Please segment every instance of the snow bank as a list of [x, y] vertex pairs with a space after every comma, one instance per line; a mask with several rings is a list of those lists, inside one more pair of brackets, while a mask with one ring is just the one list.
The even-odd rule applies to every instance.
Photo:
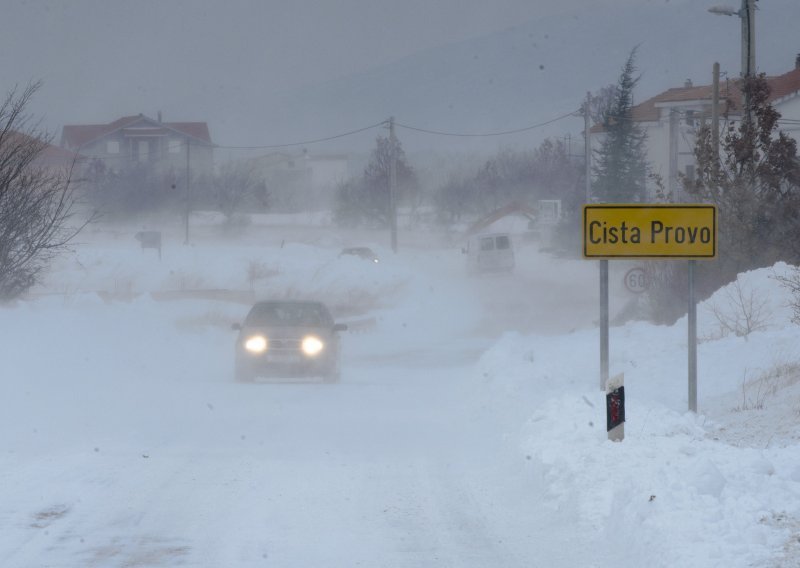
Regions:
[[[635, 322], [610, 330], [611, 374], [624, 373], [626, 393], [625, 442], [608, 442], [605, 430], [605, 394], [599, 390], [599, 336], [597, 330], [583, 330], [559, 338], [508, 333], [482, 356], [473, 379], [476, 406], [496, 414], [506, 430], [506, 441], [524, 455], [529, 468], [547, 484], [549, 498], [544, 505], [555, 510], [574, 509], [581, 526], [604, 533], [605, 554], [628, 566], [754, 566], [777, 561], [774, 555], [792, 540], [800, 523], [799, 460], [781, 447], [765, 448], [740, 447], [734, 440], [719, 441], [720, 423], [734, 413], [732, 399], [744, 380], [789, 362], [800, 362], [800, 327], [790, 324], [789, 295], [773, 277], [791, 269], [783, 264], [747, 273], [699, 306], [700, 329], [714, 339], [703, 342], [698, 349], [700, 416], [687, 413], [687, 331], [685, 318], [668, 327]], [[750, 291], [765, 305], [764, 328], [743, 337], [721, 333], [711, 306], [733, 309], [727, 302], [741, 290]], [[794, 397], [793, 438], [798, 436], [796, 409], [800, 407], [800, 389], [778, 390], [761, 411], [764, 420], [748, 424], [775, 432], [778, 422], [789, 418], [785, 408], [775, 400], [788, 394]], [[784, 382], [794, 386], [800, 378]]]

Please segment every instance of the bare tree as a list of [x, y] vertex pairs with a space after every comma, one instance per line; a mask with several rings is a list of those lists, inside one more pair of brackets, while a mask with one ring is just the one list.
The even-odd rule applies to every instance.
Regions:
[[581, 164], [573, 162], [567, 146], [563, 140], [547, 138], [533, 151], [520, 151], [504, 147], [475, 172], [453, 172], [448, 180], [438, 188], [433, 200], [442, 222], [452, 222], [467, 214], [482, 215], [512, 203], [526, 203], [533, 206], [537, 199], [554, 198], [561, 199], [565, 208], [575, 208], [584, 195]]
[[684, 181], [688, 191], [717, 205], [719, 210], [719, 260], [709, 266], [720, 285], [732, 280], [738, 272], [773, 264], [779, 260], [796, 263], [800, 258], [800, 248], [797, 244], [800, 228], [796, 213], [800, 200], [800, 174], [796, 141], [779, 129], [780, 115], [770, 103], [770, 88], [765, 75], [745, 78], [740, 85], [748, 108], [739, 124], [730, 123], [721, 141], [721, 153], [714, 145], [710, 126], [706, 125], [699, 129], [694, 153], [697, 164], [695, 179]]
[[69, 229], [67, 225], [73, 213], [74, 197], [74, 186], [71, 182], [72, 166], [65, 171], [56, 170], [42, 163], [42, 156], [51, 139], [34, 124], [24, 110], [40, 86], [39, 82], [28, 85], [23, 91], [12, 90], [0, 104], [0, 299], [13, 299], [32, 287], [54, 256], [65, 249], [69, 242], [87, 223]]
[[388, 226], [389, 220], [390, 163], [394, 152], [396, 163], [397, 194], [394, 196], [398, 204], [413, 204], [419, 193], [419, 183], [416, 172], [409, 162], [400, 142], [396, 138], [393, 143], [390, 138], [378, 137], [369, 161], [361, 177], [338, 185], [337, 190], [334, 216], [338, 224], [346, 225], [371, 224], [377, 226]]
[[800, 268], [793, 266], [787, 274], [777, 274], [773, 276], [782, 286], [790, 291], [792, 297], [789, 303], [793, 311], [792, 319], [793, 323], [800, 325]]
[[768, 306], [767, 299], [758, 295], [755, 291], [742, 285], [741, 281], [737, 279], [724, 290], [724, 297], [721, 302], [712, 301], [709, 309], [719, 325], [720, 336], [726, 336], [729, 332], [746, 339], [753, 332], [766, 329], [772, 313]]
[[259, 178], [255, 169], [252, 165], [245, 163], [236, 163], [230, 162], [223, 165], [213, 179], [213, 189], [217, 207], [225, 216], [227, 225], [237, 225], [236, 214], [241, 213], [246, 209], [253, 209], [262, 211], [267, 209], [269, 205], [269, 193], [265, 181]]

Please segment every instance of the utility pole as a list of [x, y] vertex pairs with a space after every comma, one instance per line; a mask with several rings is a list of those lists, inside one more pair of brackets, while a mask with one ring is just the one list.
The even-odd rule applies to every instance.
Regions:
[[185, 238], [184, 245], [189, 245], [189, 225], [191, 208], [190, 197], [191, 196], [190, 189], [190, 140], [188, 137], [186, 140], [186, 189], [185, 204], [186, 208], [185, 213]]
[[[714, 6], [708, 11], [716, 15], [737, 16], [741, 19], [741, 77], [743, 81], [754, 75], [756, 71], [755, 52], [755, 2], [758, 0], [741, 0], [741, 8], [737, 11], [730, 7], [724, 6]], [[750, 121], [749, 98], [746, 94], [743, 94], [744, 101], [744, 121]]]
[[676, 108], [671, 108], [669, 112], [669, 153], [668, 176], [668, 192], [673, 198], [677, 197], [678, 183], [678, 157], [679, 113]]
[[749, 77], [755, 74], [755, 0], [742, 0], [742, 5], [739, 14], [741, 20], [742, 38], [742, 77]]
[[591, 200], [591, 153], [590, 130], [590, 121], [591, 93], [587, 91], [587, 97], [584, 106], [584, 117], [585, 127], [584, 131], [585, 135], [585, 187], [586, 197], [585, 202], [590, 204]]
[[[739, 15], [741, 20], [742, 38], [742, 72], [743, 82], [754, 76], [755, 72], [755, 0], [742, 0], [742, 5]], [[744, 120], [749, 123], [752, 119], [750, 109], [750, 98], [745, 90], [743, 84]]]
[[389, 122], [390, 169], [389, 172], [389, 216], [391, 239], [391, 247], [393, 252], [397, 253], [398, 248], [397, 237], [397, 230], [396, 185], [396, 178], [397, 142], [395, 136], [394, 121], [394, 117], [390, 117]]
[[716, 61], [713, 66], [712, 112], [711, 125], [712, 146], [714, 153], [714, 171], [716, 175], [719, 168], [719, 91], [720, 65]]

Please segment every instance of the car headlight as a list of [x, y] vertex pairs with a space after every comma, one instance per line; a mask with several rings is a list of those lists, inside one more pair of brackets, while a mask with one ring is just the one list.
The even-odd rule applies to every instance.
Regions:
[[319, 354], [324, 348], [324, 342], [317, 337], [313, 336], [306, 336], [303, 340], [301, 346], [303, 352], [308, 356], [315, 356]]
[[267, 350], [268, 344], [267, 340], [264, 336], [259, 335], [250, 337], [245, 341], [244, 345], [246, 350], [252, 353], [262, 353]]

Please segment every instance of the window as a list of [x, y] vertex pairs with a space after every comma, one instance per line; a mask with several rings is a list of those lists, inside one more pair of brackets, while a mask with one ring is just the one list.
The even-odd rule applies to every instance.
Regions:
[[480, 251], [487, 251], [494, 250], [494, 237], [484, 237], [486, 238], [481, 238], [480, 243]]
[[500, 250], [510, 249], [510, 241], [508, 236], [498, 236], [496, 239], [496, 249]]
[[119, 141], [115, 140], [109, 140], [106, 144], [106, 152], [109, 154], [119, 154], [120, 150], [120, 145]]
[[560, 218], [561, 204], [561, 200], [539, 200], [538, 207], [541, 220], [551, 222], [556, 221]]
[[688, 181], [694, 181], [695, 177], [695, 166], [693, 165], [686, 165], [685, 170], [685, 175]]
[[333, 318], [323, 305], [315, 303], [291, 302], [265, 302], [256, 305], [252, 308], [245, 321], [246, 325], [283, 325], [287, 326], [310, 325], [333, 325]]
[[168, 142], [168, 152], [171, 154], [176, 154], [181, 152], [183, 145], [181, 139], [170, 139]]

